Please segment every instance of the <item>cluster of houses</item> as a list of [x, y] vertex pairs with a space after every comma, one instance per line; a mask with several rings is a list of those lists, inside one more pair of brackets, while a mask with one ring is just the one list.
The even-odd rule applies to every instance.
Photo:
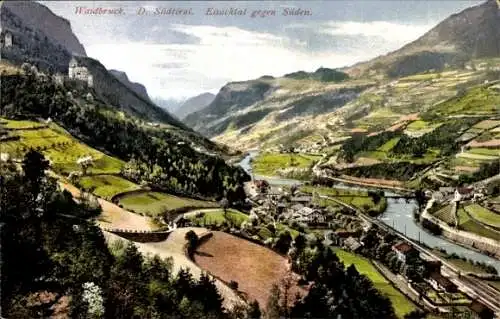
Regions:
[[[401, 263], [405, 264], [416, 258], [422, 258], [425, 263], [428, 276], [425, 280], [425, 284], [429, 288], [423, 289], [420, 284], [409, 281], [408, 286], [417, 294], [426, 300], [426, 290], [431, 289], [440, 294], [453, 294], [459, 292], [458, 286], [447, 277], [442, 274], [441, 269], [442, 264], [440, 261], [431, 259], [424, 259], [417, 250], [412, 245], [405, 241], [400, 241], [392, 246], [391, 249], [396, 254], [397, 258]], [[477, 300], [473, 300], [468, 306], [471, 312], [472, 318], [493, 318], [493, 311]], [[363, 246], [363, 242], [355, 237], [351, 236], [340, 240], [342, 246], [346, 249], [353, 252], [359, 252]], [[433, 304], [433, 301], [427, 300], [428, 303]], [[453, 304], [452, 299], [448, 303]]]
[[294, 221], [305, 224], [309, 226], [327, 226], [331, 219], [328, 211], [313, 204], [313, 198], [311, 195], [302, 193], [297, 191], [292, 191], [292, 193], [283, 192], [283, 190], [273, 191], [267, 181], [263, 180], [254, 180], [252, 187], [256, 194], [250, 198], [253, 202], [260, 204], [253, 210], [259, 215], [260, 210], [264, 216], [269, 209], [275, 209], [280, 218], [289, 221]]
[[461, 201], [470, 200], [475, 201], [479, 199], [484, 198], [486, 192], [486, 188], [479, 188], [477, 189], [473, 187], [440, 187], [438, 191], [433, 193], [432, 196], [435, 200], [439, 202], [450, 201], [457, 202]]

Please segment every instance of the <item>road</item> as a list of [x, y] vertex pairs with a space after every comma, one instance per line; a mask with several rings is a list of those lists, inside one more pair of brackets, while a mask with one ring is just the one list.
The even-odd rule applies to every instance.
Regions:
[[451, 280], [462, 290], [467, 293], [472, 297], [477, 299], [492, 309], [499, 317], [500, 313], [500, 293], [495, 289], [478, 279], [473, 277], [461, 275], [461, 270], [442, 257], [435, 254], [427, 248], [387, 225], [381, 221], [364, 214], [354, 207], [344, 203], [330, 196], [320, 195], [320, 197], [334, 201], [337, 203], [357, 212], [358, 216], [366, 221], [376, 225], [384, 230], [393, 234], [410, 243], [423, 254], [441, 262], [443, 266], [443, 273], [447, 274], [452, 276]]

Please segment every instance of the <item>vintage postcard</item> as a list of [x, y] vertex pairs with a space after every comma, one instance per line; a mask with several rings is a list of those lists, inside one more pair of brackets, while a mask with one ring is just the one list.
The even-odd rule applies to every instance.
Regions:
[[335, 319], [500, 318], [500, 0], [179, 1], [52, 1], [0, 1], [0, 318], [223, 319], [331, 318]]

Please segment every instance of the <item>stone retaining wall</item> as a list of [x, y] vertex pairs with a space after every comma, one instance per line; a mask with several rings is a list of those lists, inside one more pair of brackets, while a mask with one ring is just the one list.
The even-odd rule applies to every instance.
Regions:
[[103, 230], [110, 232], [117, 235], [121, 237], [135, 242], [139, 242], [143, 243], [148, 242], [159, 242], [163, 241], [167, 239], [171, 231], [144, 231], [136, 230], [109, 228], [103, 228]]

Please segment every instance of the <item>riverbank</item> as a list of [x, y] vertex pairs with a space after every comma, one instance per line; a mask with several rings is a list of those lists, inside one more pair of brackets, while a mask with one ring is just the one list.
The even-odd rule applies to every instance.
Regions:
[[[428, 209], [431, 207], [428, 205], [423, 211], [420, 217], [420, 221], [426, 220], [434, 224], [438, 225], [441, 229], [441, 235], [446, 238], [452, 241], [480, 251], [486, 253], [493, 255], [495, 258], [500, 259], [500, 242], [496, 241], [492, 239], [477, 235], [472, 233], [459, 230], [449, 226], [449, 225], [428, 213]], [[430, 201], [430, 205], [432, 205], [432, 201]]]
[[[477, 261], [483, 262], [493, 266], [500, 272], [500, 262], [496, 259], [470, 248], [464, 247], [439, 236], [434, 235], [425, 230], [419, 223], [415, 221], [413, 212], [417, 209], [417, 203], [413, 200], [408, 200], [391, 198], [387, 198], [387, 207], [384, 213], [376, 219], [396, 231], [403, 234], [415, 242], [423, 243], [428, 247], [432, 248], [436, 247], [443, 248], [449, 253], [453, 253]], [[377, 185], [362, 185], [354, 183], [349, 183], [357, 186], [347, 186], [345, 182], [337, 181], [336, 187], [342, 187], [347, 189], [362, 190], [377, 189]], [[251, 173], [250, 158], [256, 155], [256, 151], [250, 152], [240, 164], [245, 170]], [[293, 180], [284, 180], [275, 177], [272, 184], [283, 185], [303, 184], [303, 181]], [[407, 192], [413, 190], [405, 189], [397, 190], [392, 188], [384, 191], [384, 196], [395, 196], [399, 192]]]

